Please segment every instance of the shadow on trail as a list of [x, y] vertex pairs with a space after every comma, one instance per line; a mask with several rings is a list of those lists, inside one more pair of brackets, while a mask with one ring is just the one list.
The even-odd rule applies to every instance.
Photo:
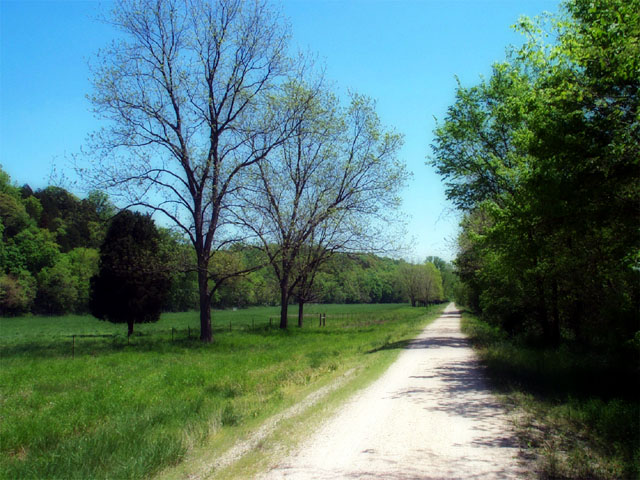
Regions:
[[410, 350], [417, 349], [454, 348], [468, 347], [469, 343], [465, 339], [461, 339], [452, 337], [443, 336], [441, 337], [434, 337], [414, 340], [408, 339], [389, 343], [366, 352], [370, 354], [380, 351], [398, 349], [406, 349]]

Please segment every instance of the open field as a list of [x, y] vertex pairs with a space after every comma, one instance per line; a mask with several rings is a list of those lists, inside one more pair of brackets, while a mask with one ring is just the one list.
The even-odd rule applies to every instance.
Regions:
[[[356, 366], [360, 371], [384, 357], [390, 360], [398, 351], [384, 346], [396, 346], [415, 336], [429, 319], [435, 318], [442, 307], [413, 308], [403, 305], [320, 305], [307, 307], [307, 313], [327, 313], [326, 328], [318, 327], [317, 317], [307, 317], [305, 329], [293, 326], [286, 332], [275, 327], [278, 308], [255, 308], [214, 313], [215, 344], [205, 346], [198, 341], [198, 313], [165, 314], [157, 324], [136, 325], [136, 334], [127, 344], [125, 325], [113, 325], [85, 316], [0, 318], [0, 347], [2, 352], [0, 416], [0, 477], [7, 478], [145, 478], [182, 461], [192, 451], [215, 436], [219, 445], [230, 445], [242, 425], [252, 426], [294, 403], [300, 395]], [[269, 328], [269, 316], [274, 317], [274, 326]]]
[[638, 363], [609, 354], [564, 347], [556, 350], [530, 347], [521, 342], [508, 339], [504, 333], [471, 315], [465, 314], [463, 318], [463, 330], [470, 336], [498, 389], [513, 413], [520, 440], [531, 460], [532, 468], [539, 478], [594, 479], [640, 478], [640, 409]]

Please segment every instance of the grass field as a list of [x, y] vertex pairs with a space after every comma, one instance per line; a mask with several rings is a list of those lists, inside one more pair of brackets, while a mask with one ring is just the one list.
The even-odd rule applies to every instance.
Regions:
[[522, 444], [530, 455], [534, 470], [539, 478], [584, 479], [640, 479], [640, 413], [638, 361], [616, 360], [615, 355], [575, 348], [545, 349], [534, 348], [507, 338], [503, 332], [468, 314], [463, 314], [463, 329], [475, 344], [495, 383], [516, 415], [516, 428]]
[[[327, 313], [326, 327], [320, 328], [316, 316], [307, 317], [305, 329], [292, 326], [287, 332], [276, 329], [278, 308], [255, 308], [233, 311], [214, 312], [214, 344], [204, 345], [198, 341], [198, 312], [165, 314], [157, 324], [136, 325], [136, 334], [127, 342], [125, 325], [112, 325], [87, 316], [0, 318], [0, 348], [2, 353], [0, 375], [0, 474], [1, 478], [146, 478], [181, 462], [192, 451], [215, 436], [231, 442], [240, 425], [254, 425], [291, 404], [303, 392], [354, 366], [363, 367], [390, 353], [384, 346], [413, 338], [430, 318], [434, 318], [442, 307], [413, 308], [403, 305], [320, 305], [307, 308], [308, 314]], [[275, 318], [270, 328], [269, 317]]]

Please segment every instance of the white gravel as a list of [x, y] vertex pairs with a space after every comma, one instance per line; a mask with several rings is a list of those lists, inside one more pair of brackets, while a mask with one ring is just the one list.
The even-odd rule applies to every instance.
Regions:
[[408, 346], [383, 376], [370, 386], [353, 397], [302, 444], [298, 450], [260, 477], [264, 480], [283, 479], [419, 479], [454, 478], [484, 479], [499, 478], [520, 478], [525, 475], [516, 459], [518, 448], [505, 412], [486, 385], [481, 368], [470, 346], [460, 331], [460, 315], [451, 303], [443, 315], [424, 330], [420, 336]]

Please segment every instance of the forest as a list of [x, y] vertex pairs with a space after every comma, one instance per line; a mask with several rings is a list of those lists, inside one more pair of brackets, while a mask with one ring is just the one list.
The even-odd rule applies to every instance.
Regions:
[[640, 118], [639, 107], [640, 71], [638, 2], [609, 0], [596, 7], [590, 2], [573, 0], [563, 3], [564, 16], [523, 19], [516, 25], [525, 40], [521, 47], [512, 48], [506, 60], [493, 66], [491, 76], [472, 87], [458, 85], [455, 100], [435, 131], [431, 162], [445, 181], [448, 197], [463, 213], [456, 268], [466, 290], [460, 301], [511, 335], [538, 339], [543, 345], [579, 344], [637, 353], [640, 297]]
[[[90, 281], [99, 271], [100, 249], [109, 226], [118, 211], [105, 193], [93, 192], [82, 199], [60, 187], [50, 186], [34, 192], [28, 185], [20, 187], [13, 185], [8, 175], [0, 170], [0, 216], [2, 232], [0, 247], [0, 314], [6, 316], [25, 314], [58, 315], [89, 312]], [[424, 264], [416, 265], [400, 260], [363, 253], [355, 254], [337, 253], [319, 271], [309, 298], [311, 303], [399, 303], [411, 301], [413, 305], [437, 303], [452, 297], [456, 283], [452, 265], [437, 257], [429, 257]], [[218, 273], [223, 271], [227, 263], [260, 266], [254, 271], [229, 279], [218, 289], [212, 300], [212, 307], [219, 308], [277, 305], [280, 300], [279, 285], [265, 256], [260, 250], [248, 244], [236, 244], [218, 255]], [[182, 260], [193, 255], [192, 247], [168, 228], [158, 227], [161, 251], [166, 253], [169, 287], [164, 298], [163, 311], [176, 312], [198, 309], [198, 286], [195, 272], [184, 271]]]

